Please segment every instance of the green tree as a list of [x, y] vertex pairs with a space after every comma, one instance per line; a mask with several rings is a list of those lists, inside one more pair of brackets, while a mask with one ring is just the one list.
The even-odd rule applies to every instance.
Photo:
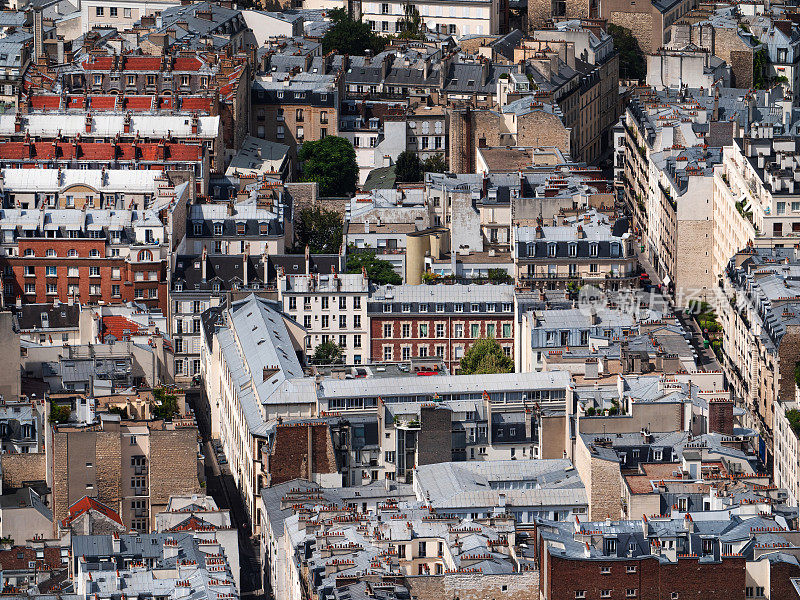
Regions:
[[447, 164], [443, 153], [436, 153], [430, 155], [423, 163], [423, 171], [426, 172], [443, 173], [447, 171]]
[[294, 223], [295, 244], [294, 251], [298, 253], [305, 251], [306, 245], [312, 254], [338, 254], [341, 247], [343, 232], [342, 219], [340, 214], [318, 206], [313, 208], [303, 208], [296, 217]]
[[404, 151], [399, 154], [396, 162], [395, 169], [396, 181], [401, 182], [421, 182], [423, 176], [422, 165], [416, 153], [408, 151]]
[[407, 1], [404, 6], [404, 17], [398, 21], [398, 26], [401, 33], [397, 36], [401, 39], [410, 40], [420, 40], [424, 39], [426, 31], [423, 21], [417, 8]]
[[511, 278], [506, 269], [498, 268], [490, 268], [487, 274], [489, 281], [497, 283], [505, 283], [510, 282]]
[[322, 42], [323, 55], [334, 51], [340, 54], [346, 54], [352, 56], [364, 56], [368, 50], [375, 54], [381, 52], [387, 43], [387, 39], [372, 32], [368, 24], [351, 18], [346, 10], [337, 8], [327, 13], [333, 23], [324, 36]]
[[765, 48], [761, 48], [753, 54], [753, 67], [754, 89], [765, 89], [769, 84], [766, 74], [766, 67], [768, 60], [767, 52]]
[[378, 259], [374, 250], [353, 250], [348, 253], [346, 268], [348, 273], [360, 273], [365, 267], [369, 281], [379, 284], [389, 284], [398, 285], [402, 283], [402, 279], [400, 275], [395, 272], [391, 263], [385, 260]]
[[481, 338], [472, 345], [465, 353], [460, 362], [461, 374], [477, 374], [510, 373], [514, 371], [514, 364], [512, 359], [507, 356], [497, 341], [492, 338]]
[[53, 404], [51, 401], [50, 406], [49, 422], [59, 424], [66, 423], [69, 421], [71, 410], [69, 406]]
[[609, 23], [607, 31], [613, 38], [614, 46], [619, 51], [619, 73], [620, 79], [628, 79], [641, 80], [645, 78], [646, 74], [646, 64], [644, 54], [637, 40], [630, 29]]
[[168, 393], [163, 388], [153, 389], [153, 397], [155, 402], [151, 411], [152, 418], [158, 420], [169, 420], [180, 413], [176, 395]]
[[326, 341], [321, 343], [316, 347], [312, 358], [312, 362], [318, 365], [343, 363], [341, 348], [335, 343], [331, 341]]
[[359, 172], [354, 148], [350, 142], [344, 138], [333, 136], [327, 136], [319, 141], [306, 141], [301, 147], [297, 157], [303, 164], [303, 181], [316, 181], [319, 185], [319, 192], [321, 196], [331, 197], [335, 196], [340, 197], [355, 193]]

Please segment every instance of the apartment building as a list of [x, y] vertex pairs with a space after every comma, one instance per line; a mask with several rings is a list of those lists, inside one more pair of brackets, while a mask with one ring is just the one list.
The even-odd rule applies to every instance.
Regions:
[[[727, 267], [730, 260], [737, 252], [751, 245], [762, 247], [793, 245], [796, 237], [800, 235], [800, 184], [795, 173], [798, 159], [798, 138], [782, 134], [790, 117], [784, 113], [784, 125], [754, 123], [749, 135], [734, 140], [732, 145], [723, 150], [722, 167], [714, 172], [714, 239], [712, 268], [715, 276], [720, 276]], [[788, 103], [781, 110], [788, 111]]]
[[197, 429], [192, 419], [176, 419], [171, 424], [158, 421], [141, 422], [121, 421], [114, 415], [99, 415], [99, 419], [94, 423], [85, 426], [69, 424], [54, 426], [52, 436], [53, 453], [49, 465], [53, 472], [52, 497], [53, 516], [56, 523], [67, 517], [69, 507], [85, 496], [93, 498], [116, 511], [127, 528], [144, 533], [151, 531], [155, 523], [155, 515], [166, 507], [171, 495], [199, 493], [200, 489], [199, 475], [203, 470], [198, 458]]
[[5, 142], [23, 142], [27, 138], [40, 142], [52, 142], [79, 138], [99, 144], [106, 142], [110, 138], [121, 144], [139, 143], [148, 145], [157, 144], [164, 140], [184, 146], [198, 145], [205, 148], [211, 167], [216, 170], [224, 169], [225, 152], [221, 119], [218, 114], [201, 114], [188, 110], [191, 105], [192, 97], [181, 99], [187, 106], [187, 110], [172, 114], [161, 113], [148, 110], [133, 112], [130, 105], [126, 112], [125, 101], [111, 96], [88, 97], [67, 101], [65, 110], [58, 112], [7, 113], [0, 116], [0, 138]]
[[714, 202], [713, 198], [714, 168], [721, 160], [721, 150], [694, 147], [650, 153], [650, 185], [647, 198], [648, 214], [648, 236], [649, 253], [662, 282], [674, 291], [676, 299], [685, 306], [693, 299], [707, 299], [712, 295], [715, 280], [712, 265], [714, 226]]
[[788, 411], [797, 411], [800, 407], [797, 398], [781, 403], [774, 416], [774, 448], [773, 452], [774, 478], [775, 486], [786, 490], [787, 495], [786, 502], [788, 506], [798, 506], [800, 502], [800, 444], [798, 433], [787, 416]]
[[[173, 230], [173, 218], [183, 223], [188, 195], [188, 184], [174, 188], [159, 190], [161, 210], [114, 210], [105, 208], [89, 209], [86, 195], [93, 197], [93, 190], [75, 186], [74, 191], [84, 196], [83, 208], [48, 209], [43, 204], [39, 210], [8, 208], [3, 210], [3, 255], [0, 259], [4, 272], [3, 293], [8, 300], [20, 296], [26, 303], [42, 303], [56, 300], [65, 304], [69, 301], [122, 303], [134, 300], [166, 312], [167, 306], [167, 271], [169, 254], [176, 245], [173, 234], [180, 234], [180, 225]], [[75, 195], [65, 194], [67, 204], [74, 203]]]
[[749, 426], [758, 429], [767, 443], [767, 452], [772, 453], [772, 437], [775, 431], [777, 417], [785, 412], [784, 404], [795, 399], [795, 380], [794, 373], [800, 328], [796, 315], [797, 306], [793, 273], [800, 267], [800, 259], [795, 248], [745, 248], [733, 257], [723, 275], [722, 281], [724, 298], [718, 303], [723, 331], [724, 368], [734, 394], [741, 407], [746, 410], [745, 423]]
[[3, 398], [0, 402], [0, 452], [11, 454], [32, 454], [44, 452], [44, 424], [45, 414], [43, 400], [11, 399]]
[[[67, 113], [71, 112], [164, 113], [183, 116], [185, 125], [193, 125], [193, 114], [219, 116], [225, 156], [215, 155], [215, 164], [226, 162], [241, 146], [248, 132], [248, 116], [250, 89], [249, 65], [244, 54], [222, 55], [213, 53], [181, 52], [161, 48], [156, 55], [94, 53], [85, 60], [74, 64], [33, 66], [29, 75], [33, 83], [21, 96], [20, 112]], [[206, 2], [178, 8], [201, 11]], [[161, 136], [168, 137], [169, 128]]]
[[359, 183], [363, 185], [372, 169], [393, 165], [400, 153], [408, 148], [405, 104], [373, 101], [346, 101], [342, 103], [339, 119], [339, 135], [350, 141], [355, 149], [357, 163], [359, 167]]
[[[422, 2], [416, 7], [427, 28], [440, 33], [451, 35], [458, 38], [469, 35], [495, 35], [501, 33], [501, 6], [506, 6], [499, 2], [489, 0], [453, 1], [440, 2]], [[398, 0], [388, 0], [384, 2], [361, 2], [361, 18], [370, 25], [373, 31], [388, 35], [394, 35], [400, 32], [401, 23], [405, 16], [405, 4]]]
[[285, 250], [287, 233], [291, 234], [291, 227], [287, 227], [287, 209], [278, 195], [267, 205], [259, 204], [255, 196], [248, 201], [237, 203], [232, 199], [225, 203], [212, 203], [194, 204], [188, 209], [186, 233], [185, 253], [191, 255], [199, 255], [206, 251], [209, 255], [251, 254], [256, 256], [264, 254], [283, 254]]
[[163, 586], [166, 598], [176, 598], [181, 591], [188, 590], [199, 598], [228, 598], [232, 600], [239, 598], [232, 569], [236, 557], [228, 557], [222, 543], [206, 534], [189, 530], [152, 533], [116, 533], [101, 535], [73, 535], [69, 549], [69, 573], [77, 598], [84, 600], [94, 597], [106, 600], [123, 588], [133, 595], [145, 594]]
[[125, 0], [121, 2], [111, 2], [107, 0], [92, 0], [82, 3], [80, 7], [81, 15], [81, 30], [84, 34], [96, 27], [113, 27], [120, 31], [130, 30], [144, 17], [157, 14], [169, 8], [181, 5], [178, 0], [162, 0], [154, 2], [139, 0]]
[[368, 314], [368, 305], [370, 294], [370, 285], [366, 274], [352, 274], [342, 273], [294, 275], [281, 270], [277, 274], [277, 294], [284, 313], [288, 315], [306, 331], [304, 346], [307, 356], [313, 355], [316, 347], [331, 341], [341, 349], [343, 362], [348, 365], [358, 365], [369, 360], [370, 338], [370, 328]]
[[293, 418], [308, 419], [316, 414], [317, 406], [313, 379], [305, 377], [298, 353], [302, 351], [305, 332], [280, 314], [270, 302], [252, 295], [233, 302], [202, 328], [201, 374], [212, 411], [212, 435], [221, 441], [235, 482], [243, 498], [244, 506], [253, 525], [257, 527], [257, 504], [261, 488], [268, 483], [265, 458], [275, 434], [272, 425], [279, 416], [283, 421]]
[[371, 362], [408, 362], [414, 359], [436, 358], [442, 360], [450, 373], [458, 373], [461, 358], [472, 344], [480, 338], [495, 338], [507, 355], [512, 356], [514, 343], [513, 324], [513, 287], [508, 285], [403, 285], [381, 287], [371, 294], [368, 305], [371, 344], [370, 355]]
[[602, 289], [614, 290], [638, 286], [639, 269], [627, 220], [621, 219], [612, 223], [608, 216], [593, 209], [583, 213], [558, 219], [554, 216], [552, 225], [546, 225], [544, 220], [537, 217], [536, 225], [514, 224], [511, 229], [511, 244], [514, 260], [516, 285], [530, 289], [565, 289], [571, 284], [583, 285], [590, 284]]
[[[800, 570], [791, 560], [785, 561], [775, 545], [763, 542], [778, 531], [789, 537], [781, 515], [752, 513], [745, 504], [730, 510], [718, 509], [708, 512], [693, 511], [682, 514], [674, 508], [666, 515], [643, 516], [640, 520], [620, 521], [593, 521], [577, 524], [545, 521], [537, 525], [535, 545], [540, 567], [552, 575], [539, 581], [540, 597], [550, 600], [564, 600], [584, 597], [637, 598], [649, 599], [664, 598], [678, 599], [693, 595], [701, 587], [706, 598], [729, 599], [732, 589], [742, 589], [748, 597], [765, 597], [768, 589], [772, 596], [792, 593], [784, 581]], [[796, 543], [787, 539], [779, 543]]]
[[257, 77], [253, 83], [251, 99], [250, 133], [255, 137], [287, 145], [295, 159], [298, 146], [305, 141], [317, 141], [328, 135], [338, 135], [340, 103], [343, 95], [343, 74], [301, 73], [295, 75], [272, 73]]

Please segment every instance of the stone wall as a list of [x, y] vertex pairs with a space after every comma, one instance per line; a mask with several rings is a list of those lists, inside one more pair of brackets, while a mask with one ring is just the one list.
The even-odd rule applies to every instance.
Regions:
[[2, 480], [4, 488], [17, 488], [21, 487], [24, 481], [46, 480], [46, 454], [43, 452], [32, 454], [4, 454], [0, 455], [0, 465], [2, 469]]
[[[121, 448], [121, 436], [119, 430], [97, 432], [95, 449], [96, 499], [102, 503], [116, 509], [121, 505], [122, 491], [121, 463], [122, 459]], [[71, 503], [81, 498], [75, 497], [71, 499]], [[74, 461], [76, 457], [71, 455], [70, 462]]]
[[197, 438], [198, 433], [195, 427], [170, 430], [150, 430], [150, 497], [151, 505], [165, 505], [171, 495], [188, 495], [200, 492], [200, 483], [198, 477]]
[[663, 35], [649, 10], [646, 12], [637, 12], [617, 10], [609, 11], [607, 16], [608, 22], [631, 30], [632, 34], [637, 40], [642, 51], [646, 54], [650, 54], [655, 53], [660, 46]]
[[452, 410], [441, 408], [432, 408], [422, 407], [421, 412], [421, 424], [422, 428], [418, 436], [418, 465], [424, 465], [452, 461]]
[[527, 571], [517, 573], [496, 575], [482, 574], [450, 574], [431, 576], [416, 576], [406, 577], [405, 581], [409, 588], [411, 595], [418, 600], [449, 600], [455, 598], [462, 600], [539, 600], [539, 571]]
[[589, 520], [620, 519], [622, 515], [621, 510], [622, 478], [618, 461], [612, 460], [603, 460], [584, 443], [583, 438], [579, 435], [576, 439], [576, 444], [574, 464], [585, 486], [589, 504]]

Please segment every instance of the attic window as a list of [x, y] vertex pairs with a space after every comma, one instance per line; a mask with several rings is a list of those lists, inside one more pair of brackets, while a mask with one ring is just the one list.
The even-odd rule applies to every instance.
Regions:
[[468, 86], [473, 86], [475, 85], [475, 81], [473, 80], [468, 80], [467, 85]]
[[245, 231], [245, 223], [237, 223], [237, 234], [240, 235], [244, 235]]

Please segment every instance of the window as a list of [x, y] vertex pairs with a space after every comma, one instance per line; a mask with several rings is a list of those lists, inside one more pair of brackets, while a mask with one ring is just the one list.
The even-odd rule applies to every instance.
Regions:
[[25, 293], [26, 294], [35, 294], [36, 290], [35, 289], [35, 284], [33, 283], [26, 283], [24, 287]]
[[626, 590], [626, 597], [631, 598], [633, 598], [637, 596], [637, 590], [633, 588], [630, 588]]
[[325, 329], [329, 328], [329, 315], [322, 315], [321, 320], [321, 326], [324, 330]]
[[391, 323], [384, 323], [383, 326], [383, 337], [386, 338], [391, 338], [393, 334], [393, 328]]
[[302, 108], [298, 108], [297, 110], [296, 108], [296, 121], [299, 122], [303, 122], [304, 118], [303, 114], [303, 110]]
[[582, 600], [586, 598], [586, 594], [585, 590], [576, 590], [575, 593], [575, 599], [578, 600]]
[[609, 574], [611, 573], [611, 569], [610, 566], [601, 566], [600, 571], [601, 569], [601, 574]]
[[445, 308], [444, 304], [440, 303], [437, 303], [436, 306], [436, 312], [444, 312]]
[[89, 252], [89, 257], [92, 258], [96, 258], [100, 256], [99, 250], [97, 249], [91, 249]]
[[392, 305], [388, 303], [383, 305], [383, 312], [386, 313], [391, 313], [392, 311]]
[[100, 267], [94, 266], [90, 267], [90, 271], [89, 275], [93, 277], [99, 277], [100, 275]]
[[130, 19], [132, 15], [131, 10], [130, 8], [125, 8], [124, 11], [124, 18], [129, 19]]
[[24, 268], [24, 275], [27, 276], [35, 276], [35, 267], [30, 265], [26, 265]]
[[353, 336], [353, 347], [356, 348], [361, 348], [361, 334], [357, 334]]
[[435, 327], [436, 337], [439, 338], [443, 338], [445, 335], [445, 328], [443, 323], [437, 323]]
[[113, 17], [117, 17], [118, 15], [118, 11], [117, 7], [110, 7], [110, 16]]
[[329, 309], [329, 297], [322, 296], [321, 301], [321, 307], [324, 311]]
[[502, 326], [502, 337], [506, 339], [507, 339], [512, 337], [511, 330], [511, 324], [509, 323], [503, 323]]
[[339, 310], [346, 310], [346, 296], [342, 296], [338, 298]]
[[57, 284], [48, 283], [46, 287], [46, 293], [49, 295], [53, 295], [57, 294]]
[[401, 327], [401, 337], [406, 338], [412, 337], [411, 336], [411, 325], [408, 323], [403, 323]]
[[455, 304], [454, 305], [454, 312], [459, 313], [463, 312], [463, 304], [461, 303], [457, 303]]
[[298, 126], [296, 130], [296, 137], [298, 141], [302, 141], [304, 137], [304, 129], [302, 126]]
[[480, 337], [480, 325], [478, 324], [471, 324], [470, 327], [470, 337], [474, 339], [476, 339]]
[[304, 315], [304, 328], [306, 329], [310, 329], [311, 327], [311, 315]]
[[601, 598], [610, 598], [611, 596], [612, 590], [608, 589], [604, 589], [602, 590], [601, 591]]
[[79, 275], [79, 271], [78, 267], [74, 267], [70, 266], [69, 268], [68, 266], [68, 274], [67, 272], [68, 277], [78, 277]]
[[428, 324], [422, 323], [420, 323], [418, 327], [419, 327], [419, 337], [422, 338], [427, 338], [428, 336], [428, 332], [429, 328]]
[[55, 266], [47, 266], [46, 269], [46, 276], [51, 277], [56, 277], [57, 275], [57, 267]]
[[284, 130], [284, 126], [280, 125], [278, 125], [276, 131], [276, 135], [278, 139], [283, 139], [285, 136]]
[[23, 255], [26, 257], [31, 257], [35, 256], [35, 251], [31, 248], [26, 248]]
[[120, 297], [121, 293], [120, 292], [120, 285], [116, 284], [115, 284], [111, 286], [112, 294], [113, 297]]
[[359, 297], [354, 297], [353, 300], [353, 308], [357, 310], [361, 309], [361, 298]]
[[637, 567], [634, 565], [628, 565], [626, 568], [626, 572], [629, 573], [636, 573], [637, 571]]
[[597, 243], [593, 243], [591, 244], [590, 245], [590, 256], [594, 257], [598, 256], [598, 245]]
[[360, 329], [361, 327], [361, 315], [354, 315], [353, 320], [353, 325], [354, 329]]
[[293, 296], [289, 298], [289, 310], [296, 310], [296, 302], [297, 298]]
[[103, 16], [104, 14], [104, 7], [96, 7], [96, 16]]
[[386, 361], [391, 361], [393, 358], [393, 348], [390, 346], [386, 346], [384, 347], [383, 356], [383, 360]]
[[679, 593], [677, 592], [671, 592], [671, 600], [679, 600]]
[[456, 338], [463, 338], [464, 334], [464, 325], [460, 323], [456, 323], [458, 324], [454, 324], [453, 333], [453, 337]]
[[490, 323], [486, 325], [486, 337], [496, 338], [496, 324], [492, 323]]

